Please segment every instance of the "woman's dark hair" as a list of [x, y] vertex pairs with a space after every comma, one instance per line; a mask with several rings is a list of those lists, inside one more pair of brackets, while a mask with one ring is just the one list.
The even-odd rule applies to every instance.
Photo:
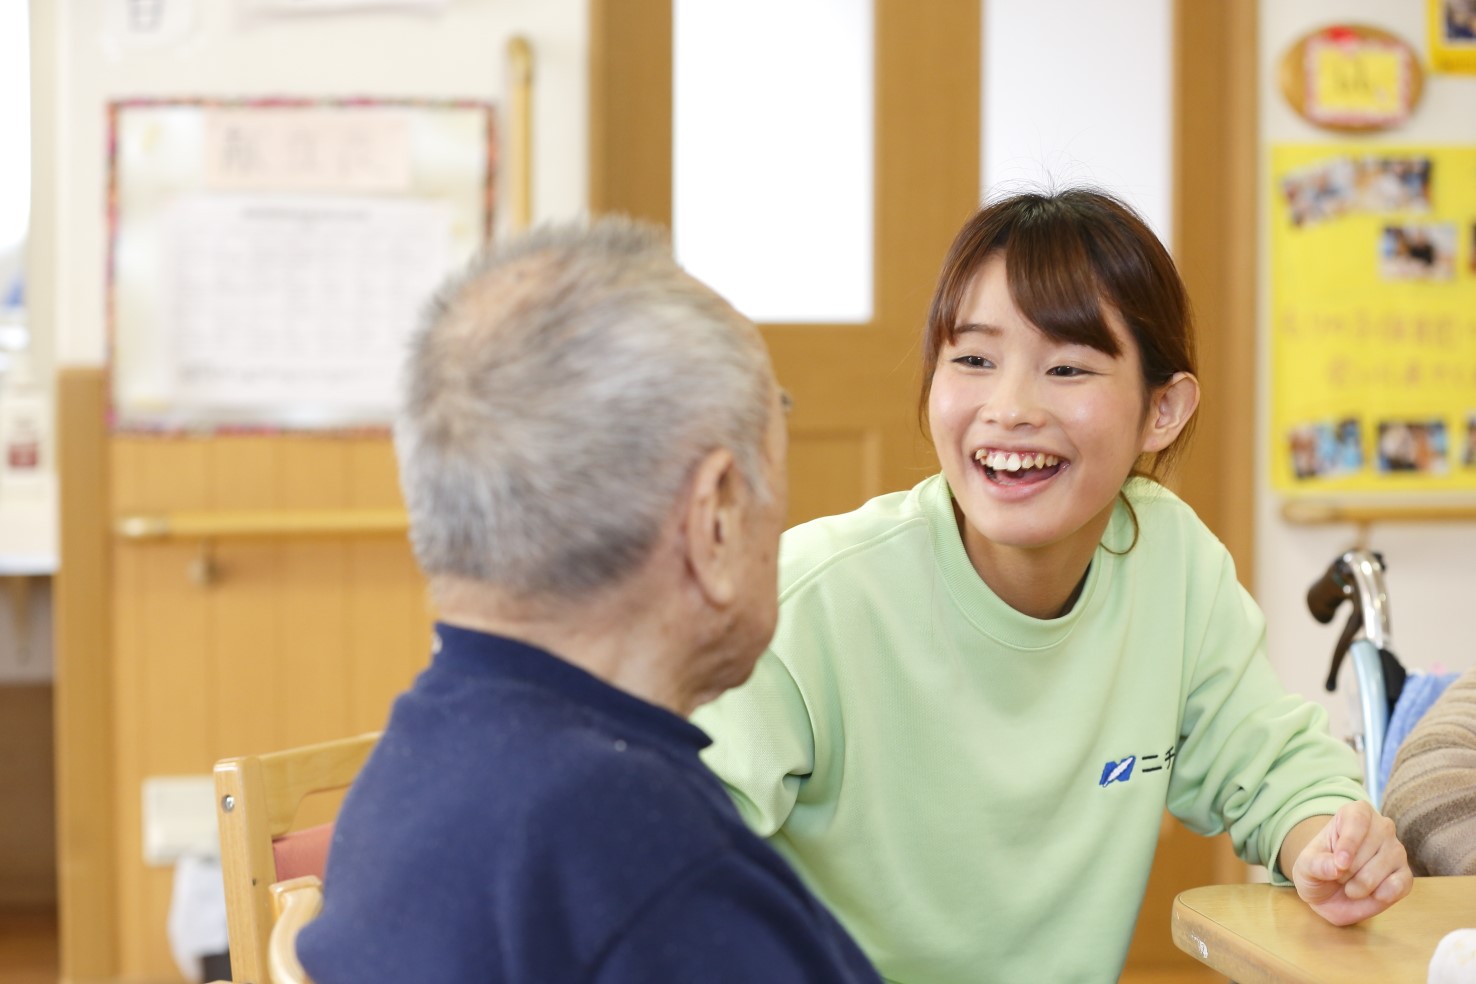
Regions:
[[[1116, 357], [1122, 352], [1103, 315], [1108, 307], [1118, 313], [1138, 346], [1146, 409], [1148, 394], [1180, 372], [1196, 373], [1195, 343], [1188, 295], [1168, 251], [1132, 208], [1106, 193], [1075, 187], [1055, 194], [1025, 193], [1002, 198], [983, 207], [960, 230], [948, 252], [929, 311], [923, 347], [923, 373], [919, 409], [924, 428], [932, 380], [941, 349], [956, 336], [960, 307], [979, 270], [991, 255], [1005, 254], [1008, 290], [1020, 313], [1049, 338], [1064, 343], [1085, 345]], [[1160, 479], [1170, 470], [1188, 444], [1193, 417], [1171, 444], [1134, 468], [1134, 473]]]

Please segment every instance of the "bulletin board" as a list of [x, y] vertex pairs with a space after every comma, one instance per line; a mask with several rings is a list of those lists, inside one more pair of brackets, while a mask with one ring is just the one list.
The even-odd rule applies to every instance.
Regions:
[[1271, 150], [1270, 212], [1271, 398], [1270, 472], [1275, 489], [1290, 495], [1453, 492], [1476, 492], [1476, 230], [1476, 146], [1280, 145]]
[[1427, 0], [1430, 60], [1434, 72], [1476, 74], [1476, 3], [1471, 0]]
[[476, 253], [492, 230], [496, 161], [493, 108], [485, 103], [363, 100], [133, 101], [110, 104], [108, 344], [112, 427], [118, 431], [314, 430], [380, 428], [391, 420], [406, 340], [439, 283]]

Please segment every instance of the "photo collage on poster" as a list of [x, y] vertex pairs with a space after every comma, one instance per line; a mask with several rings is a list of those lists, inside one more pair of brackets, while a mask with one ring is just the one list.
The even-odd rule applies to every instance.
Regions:
[[[1476, 280], [1476, 221], [1459, 223], [1432, 216], [1433, 159], [1419, 154], [1335, 156], [1283, 174], [1279, 187], [1291, 229], [1303, 230], [1355, 215], [1376, 217], [1371, 240], [1359, 249], [1370, 258], [1370, 275], [1387, 284], [1452, 284], [1460, 280]], [[1352, 414], [1297, 422], [1285, 429], [1285, 446], [1296, 482], [1354, 476], [1358, 474], [1444, 476], [1459, 468], [1476, 474], [1476, 401], [1475, 397], [1462, 422], [1462, 433], [1451, 435], [1443, 416], [1381, 418], [1367, 424]], [[1464, 235], [1467, 258], [1464, 267], [1460, 264], [1460, 240]]]

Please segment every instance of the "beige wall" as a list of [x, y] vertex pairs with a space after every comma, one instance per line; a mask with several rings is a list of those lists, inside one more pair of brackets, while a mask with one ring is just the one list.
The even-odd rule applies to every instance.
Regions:
[[[1322, 701], [1329, 709], [1334, 734], [1342, 738], [1357, 721], [1344, 694], [1328, 694], [1321, 688], [1340, 626], [1319, 626], [1305, 610], [1305, 592], [1335, 557], [1355, 544], [1359, 531], [1350, 525], [1300, 526], [1281, 520], [1278, 501], [1266, 480], [1267, 443], [1266, 402], [1262, 398], [1258, 414], [1256, 576], [1257, 596], [1267, 615], [1270, 656], [1282, 679], [1295, 690]], [[1476, 665], [1476, 645], [1463, 630], [1476, 585], [1476, 522], [1431, 524], [1378, 524], [1370, 532], [1369, 546], [1385, 554], [1395, 652], [1408, 667], [1428, 667], [1441, 662], [1451, 670]], [[1423, 53], [1427, 48], [1426, 0], [1261, 0], [1261, 160], [1270, 144], [1281, 142], [1348, 143], [1348, 139], [1311, 126], [1292, 111], [1277, 90], [1275, 66], [1286, 49], [1307, 32], [1334, 22], [1370, 24], [1392, 32]], [[1404, 126], [1372, 136], [1356, 138], [1359, 143], [1435, 144], [1476, 143], [1476, 76], [1428, 75], [1422, 105]], [[1267, 237], [1261, 228], [1261, 393], [1266, 394], [1268, 335], [1266, 314]], [[1267, 194], [1262, 174], [1262, 199]]]

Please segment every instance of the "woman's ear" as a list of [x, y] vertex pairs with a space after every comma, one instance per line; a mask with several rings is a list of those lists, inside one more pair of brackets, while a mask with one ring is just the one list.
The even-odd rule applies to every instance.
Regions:
[[1197, 379], [1191, 373], [1179, 372], [1152, 394], [1149, 410], [1145, 423], [1142, 450], [1146, 454], [1160, 451], [1169, 446], [1183, 429], [1197, 408], [1200, 393]]
[[728, 449], [715, 449], [705, 456], [694, 470], [684, 502], [683, 528], [687, 566], [697, 587], [713, 607], [726, 608], [737, 597], [740, 571], [736, 563], [741, 518], [738, 491], [741, 482], [734, 457]]

